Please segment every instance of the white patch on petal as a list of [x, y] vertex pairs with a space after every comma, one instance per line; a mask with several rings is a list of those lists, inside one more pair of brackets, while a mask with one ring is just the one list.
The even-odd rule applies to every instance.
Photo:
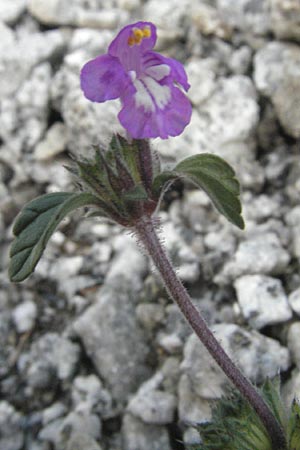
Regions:
[[143, 81], [154, 100], [159, 109], [164, 109], [164, 108], [169, 102], [171, 98], [171, 91], [168, 85], [161, 85], [156, 81], [152, 78], [147, 76], [148, 77], [143, 77]]
[[142, 107], [143, 107], [146, 112], [150, 111], [153, 112], [155, 111], [155, 106], [150, 94], [143, 83], [139, 80], [135, 80], [133, 83], [137, 91], [134, 95], [135, 101], [137, 108]]
[[136, 71], [132, 70], [128, 72], [128, 75], [130, 76], [132, 83], [133, 81], [133, 84], [136, 79]]
[[[142, 75], [139, 79], [135, 78], [136, 74], [133, 70], [128, 73], [136, 89], [136, 93], [134, 95], [135, 101], [137, 108], [142, 107], [145, 112], [154, 112], [157, 106], [160, 109], [164, 109], [169, 102], [171, 98], [171, 91], [168, 85], [161, 85], [154, 77]], [[165, 68], [170, 69], [167, 65], [154, 66], [162, 68], [155, 73], [162, 78], [168, 74]]]
[[162, 65], [157, 65], [148, 67], [144, 72], [152, 78], [158, 81], [169, 75], [171, 70], [169, 66], [166, 64], [160, 64]]

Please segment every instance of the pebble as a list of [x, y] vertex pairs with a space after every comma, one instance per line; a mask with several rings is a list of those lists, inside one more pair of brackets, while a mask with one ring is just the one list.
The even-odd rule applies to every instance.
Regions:
[[8, 24], [12, 25], [16, 23], [24, 12], [26, 7], [26, 0], [1, 0], [0, 7], [0, 21], [2, 21]]
[[260, 329], [268, 325], [271, 325], [288, 321], [292, 316], [292, 312], [289, 306], [287, 298], [280, 280], [268, 276], [260, 275], [246, 275], [237, 279], [234, 284], [237, 292], [237, 296], [243, 317], [253, 328]]
[[37, 160], [41, 161], [49, 159], [59, 154], [66, 150], [67, 140], [67, 132], [66, 128], [64, 124], [60, 122], [56, 122], [48, 130], [44, 139], [38, 143], [38, 144], [35, 148], [34, 155]]
[[300, 322], [294, 322], [289, 328], [287, 338], [287, 343], [291, 354], [291, 358], [296, 365], [299, 371], [300, 369], [300, 343], [299, 339], [300, 327]]
[[288, 301], [293, 311], [299, 316], [300, 316], [300, 288], [298, 288], [290, 293], [288, 297]]
[[290, 260], [290, 257], [287, 251], [283, 248], [279, 239], [275, 233], [266, 233], [264, 234], [259, 234], [243, 241], [240, 243], [232, 261], [229, 261], [224, 267], [223, 276], [231, 279], [235, 279], [242, 275], [258, 274], [269, 275], [283, 274]]
[[273, 103], [277, 116], [286, 133], [295, 138], [299, 138], [300, 134], [298, 111], [298, 106], [300, 94], [300, 86], [298, 81], [300, 69], [300, 51], [298, 46], [294, 44], [274, 41], [267, 44], [260, 49], [256, 54], [254, 58], [254, 79], [257, 87], [260, 92], [270, 98]]
[[22, 450], [24, 442], [24, 437], [22, 429], [22, 417], [20, 413], [16, 411], [14, 407], [6, 401], [2, 400], [0, 403], [0, 448], [4, 450]]
[[166, 427], [157, 425], [149, 424], [145, 424], [139, 419], [129, 414], [125, 414], [122, 425], [123, 445], [124, 450], [171, 450], [171, 448], [167, 429]]
[[278, 39], [288, 39], [293, 40], [300, 41], [300, 6], [298, 0], [270, 0], [271, 15], [271, 19], [272, 29]]
[[74, 323], [74, 329], [76, 334], [81, 340], [85, 349], [97, 371], [117, 402], [122, 404], [126, 401], [129, 394], [135, 391], [140, 382], [149, 374], [149, 369], [146, 364], [147, 355], [149, 350], [145, 340], [145, 335], [137, 321], [134, 311], [134, 295], [129, 284], [124, 283], [120, 277], [118, 282], [113, 285], [102, 287], [97, 300], [94, 305], [90, 306]]
[[237, 28], [245, 33], [250, 33], [256, 35], [265, 35], [270, 32], [271, 26], [271, 19], [269, 11], [269, 5], [268, 0], [240, 0], [237, 2], [234, 0], [217, 0], [217, 6], [221, 16], [231, 27]]
[[131, 399], [127, 407], [128, 412], [141, 419], [144, 423], [162, 425], [170, 424], [174, 419], [176, 404], [176, 397], [172, 394], [158, 390], [153, 390], [145, 391], [142, 386], [139, 392]]
[[32, 301], [25, 301], [19, 305], [15, 308], [12, 314], [15, 325], [19, 333], [24, 333], [32, 330], [35, 324], [36, 319], [38, 313], [36, 304]]

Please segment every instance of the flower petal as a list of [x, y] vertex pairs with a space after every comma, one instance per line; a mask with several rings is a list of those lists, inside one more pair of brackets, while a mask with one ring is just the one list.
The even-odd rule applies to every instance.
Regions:
[[111, 99], [115, 99], [121, 96], [130, 82], [130, 79], [118, 59], [110, 55], [105, 54], [94, 59], [85, 64], [81, 71], [80, 77], [81, 83], [81, 89], [83, 90], [85, 97], [94, 102], [103, 102]]
[[150, 22], [144, 22], [140, 21], [123, 28], [109, 46], [108, 53], [113, 56], [119, 58], [126, 71], [133, 70], [139, 74], [140, 70], [141, 56], [146, 52], [153, 48], [157, 40], [156, 27]]
[[180, 62], [172, 58], [168, 58], [153, 51], [149, 51], [144, 55], [143, 62], [143, 68], [145, 72], [149, 72], [149, 70], [153, 70], [152, 67], [154, 68], [158, 65], [170, 66], [170, 71], [169, 76], [172, 81], [177, 83], [181, 85], [186, 91], [190, 88], [190, 84], [188, 82], [187, 75], [183, 66]]
[[177, 88], [169, 84], [170, 94], [170, 101], [163, 108], [159, 108], [156, 104], [154, 108], [145, 108], [141, 105], [136, 104], [135, 96], [131, 95], [127, 95], [121, 98], [123, 107], [118, 116], [122, 125], [130, 134], [134, 138], [139, 139], [159, 137], [165, 139], [171, 136], [176, 136], [182, 133], [183, 129], [187, 126], [190, 121], [192, 110], [191, 103], [183, 93]]

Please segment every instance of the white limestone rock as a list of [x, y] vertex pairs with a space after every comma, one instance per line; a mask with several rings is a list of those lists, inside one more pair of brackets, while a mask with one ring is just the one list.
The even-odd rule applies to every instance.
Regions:
[[29, 300], [22, 303], [15, 308], [13, 312], [13, 320], [18, 332], [21, 333], [27, 332], [33, 329], [38, 313], [36, 304], [32, 301]]
[[290, 260], [290, 255], [283, 247], [277, 235], [271, 232], [251, 236], [243, 242], [241, 242], [232, 260], [226, 263], [222, 272], [221, 277], [229, 279], [235, 279], [243, 275], [257, 274], [274, 275], [283, 273], [287, 266]]
[[25, 11], [26, 5], [27, 0], [1, 0], [0, 5], [0, 21], [2, 21], [9, 24], [13, 24], [17, 22], [21, 16]]
[[44, 139], [36, 146], [34, 151], [34, 155], [36, 159], [41, 161], [49, 159], [66, 150], [67, 140], [67, 132], [66, 128], [64, 124], [60, 122], [56, 122], [48, 129]]
[[168, 432], [166, 427], [157, 425], [143, 423], [141, 420], [129, 414], [125, 414], [123, 418], [122, 428], [123, 444], [123, 450], [171, 450]]
[[295, 0], [271, 0], [270, 3], [271, 21], [272, 29], [275, 34], [277, 38], [281, 39], [300, 40], [300, 6], [299, 1]]
[[244, 319], [248, 321], [251, 326], [256, 329], [260, 329], [266, 326], [284, 322], [289, 320], [292, 316], [292, 312], [289, 306], [286, 295], [283, 289], [281, 281], [278, 279], [262, 275], [246, 275], [235, 280], [235, 286], [237, 293], [238, 302]]
[[293, 311], [299, 316], [300, 316], [300, 288], [297, 289], [291, 292], [288, 298], [288, 301]]
[[299, 371], [300, 369], [300, 342], [299, 338], [300, 328], [300, 322], [295, 322], [289, 327], [287, 339], [288, 347], [290, 351], [292, 360], [296, 365]]
[[225, 22], [232, 27], [237, 28], [245, 33], [250, 33], [254, 35], [265, 35], [270, 32], [271, 26], [271, 21], [268, 0], [241, 0], [237, 1], [233, 0], [217, 0], [217, 6], [221, 16]]
[[300, 52], [299, 47], [294, 44], [274, 41], [269, 43], [260, 49], [256, 54], [254, 60], [254, 79], [257, 87], [260, 92], [270, 98], [274, 106], [278, 118], [285, 131], [291, 136], [298, 139], [300, 135], [300, 129], [299, 125], [300, 117], [299, 113], [300, 91], [299, 75], [300, 73]]

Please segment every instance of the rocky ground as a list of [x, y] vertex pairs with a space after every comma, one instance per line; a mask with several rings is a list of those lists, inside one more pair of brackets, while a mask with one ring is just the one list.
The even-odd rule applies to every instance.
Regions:
[[88, 59], [106, 51], [108, 43], [123, 25], [142, 19], [155, 22], [159, 30], [158, 50], [185, 63], [191, 85], [189, 95], [194, 107], [193, 118], [183, 135], [166, 141], [156, 140], [154, 144], [166, 165], [198, 152], [208, 151], [221, 155], [234, 166], [242, 185], [242, 199], [246, 231], [238, 231], [215, 212], [204, 193], [178, 183], [168, 194], [161, 213], [164, 240], [180, 276], [220, 340], [255, 384], [282, 371], [284, 397], [289, 402], [293, 393], [300, 395], [300, 282], [299, 269], [300, 247], [300, 171], [299, 148], [300, 125], [300, 5], [296, 0], [124, 0], [0, 0], [0, 230], [1, 234], [0, 281], [0, 449], [8, 450], [179, 450], [200, 440], [192, 425], [210, 417], [210, 401], [222, 395], [226, 380], [194, 336], [166, 294], [148, 259], [139, 250], [136, 242], [118, 226], [92, 220], [78, 220], [80, 213], [65, 220], [53, 237], [34, 275], [21, 285], [10, 284], [7, 277], [8, 252], [12, 237], [12, 222], [23, 204], [41, 193], [75, 189], [69, 174], [62, 166], [68, 162], [68, 151], [84, 154], [97, 142], [107, 143], [112, 132], [120, 129], [116, 119], [118, 101], [101, 105], [88, 103], [79, 89], [79, 70]]

